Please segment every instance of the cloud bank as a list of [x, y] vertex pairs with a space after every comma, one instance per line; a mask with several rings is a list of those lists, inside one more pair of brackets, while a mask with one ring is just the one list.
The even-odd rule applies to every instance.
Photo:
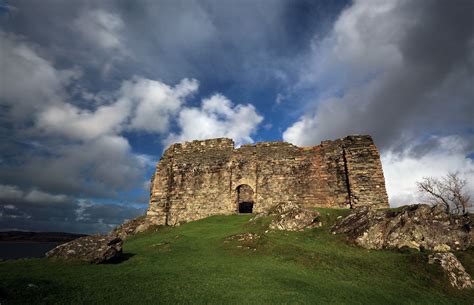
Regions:
[[[469, 166], [473, 160], [467, 156], [473, 149], [472, 138], [465, 135], [472, 133], [474, 84], [474, 3], [470, 1], [460, 1], [455, 4], [444, 1], [356, 1], [341, 13], [329, 34], [321, 39], [315, 38], [312, 43], [313, 49], [301, 71], [300, 87], [312, 86], [318, 90], [310, 97], [307, 107], [309, 113], [303, 115], [283, 132], [284, 140], [301, 145], [314, 145], [322, 140], [342, 137], [348, 134], [372, 134], [383, 155], [383, 162], [391, 203], [395, 205], [413, 203], [407, 196], [413, 193], [416, 179], [433, 174], [444, 174], [448, 171], [462, 170], [469, 180], [474, 181], [474, 176]], [[434, 147], [415, 157], [410, 154], [414, 146], [420, 145], [434, 136], [441, 147]], [[453, 138], [464, 137], [468, 144], [461, 147], [452, 142]]]
[[136, 208], [132, 206], [111, 204], [101, 204], [99, 205], [87, 200], [80, 200], [64, 195], [54, 195], [35, 189], [24, 191], [15, 186], [9, 185], [0, 185], [0, 225], [3, 230], [44, 231], [83, 233], [91, 234], [99, 232], [107, 232], [127, 219], [132, 219], [144, 213], [143, 208]]
[[[84, 89], [84, 71], [78, 67], [59, 69], [57, 63], [45, 57], [37, 46], [25, 38], [10, 33], [0, 32], [0, 43], [2, 47], [2, 78], [0, 94], [2, 145], [2, 157], [0, 164], [0, 203], [4, 206], [0, 215], [0, 224], [2, 228], [30, 229], [35, 227], [46, 231], [46, 221], [54, 221], [50, 228], [77, 231], [80, 224], [89, 232], [96, 230], [104, 231], [117, 220], [104, 217], [97, 218], [100, 211], [112, 211], [113, 205], [99, 204], [102, 199], [124, 202], [124, 192], [142, 189], [148, 179], [142, 176], [147, 168], [152, 168], [158, 157], [135, 152], [126, 134], [152, 134], [166, 143], [209, 137], [232, 137], [239, 143], [252, 142], [251, 136], [263, 119], [252, 105], [233, 104], [228, 98], [218, 93], [203, 99], [200, 108], [187, 105], [198, 91], [199, 83], [196, 79], [184, 78], [173, 87], [161, 81], [137, 76], [122, 81], [117, 89], [92, 93]], [[85, 33], [98, 36], [88, 37], [91, 43], [100, 43], [102, 48], [122, 49], [123, 45], [111, 36], [123, 27], [118, 17], [99, 12], [81, 17], [86, 19], [77, 28], [86, 27]], [[126, 211], [134, 215], [144, 210], [118, 205], [122, 214], [112, 213], [110, 217], [125, 217]], [[94, 217], [70, 218], [78, 210], [93, 211]], [[143, 199], [139, 196], [128, 195], [129, 200], [136, 202]], [[93, 34], [87, 29], [91, 27], [99, 27], [99, 32]], [[47, 216], [57, 214], [62, 209], [61, 220]], [[85, 220], [92, 221], [90, 226], [85, 224]], [[22, 221], [30, 224], [20, 225]]]

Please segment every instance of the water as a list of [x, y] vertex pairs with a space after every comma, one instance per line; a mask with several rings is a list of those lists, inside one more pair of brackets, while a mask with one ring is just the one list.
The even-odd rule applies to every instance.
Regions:
[[58, 242], [0, 242], [0, 259], [4, 260], [8, 259], [31, 258], [41, 258], [45, 256], [45, 253], [62, 243]]

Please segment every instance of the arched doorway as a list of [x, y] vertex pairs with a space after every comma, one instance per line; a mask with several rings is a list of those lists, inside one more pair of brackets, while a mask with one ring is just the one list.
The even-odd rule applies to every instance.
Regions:
[[252, 213], [253, 209], [254, 201], [254, 192], [252, 188], [248, 185], [246, 184], [242, 184], [237, 187], [237, 209], [239, 213]]

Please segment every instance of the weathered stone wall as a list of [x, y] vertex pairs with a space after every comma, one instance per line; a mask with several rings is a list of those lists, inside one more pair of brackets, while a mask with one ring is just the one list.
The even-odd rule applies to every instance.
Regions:
[[349, 136], [335, 141], [325, 141], [314, 147], [299, 147], [283, 142], [265, 142], [234, 148], [233, 140], [223, 138], [174, 144], [166, 150], [157, 166], [156, 171], [152, 179], [150, 204], [147, 214], [156, 224], [176, 225], [182, 222], [200, 219], [211, 215], [237, 213], [239, 201], [239, 186], [248, 185], [252, 191], [244, 191], [245, 201], [253, 200], [253, 212], [262, 212], [280, 203], [296, 203], [304, 207], [330, 207], [347, 208], [365, 205], [372, 205], [378, 207], [388, 207], [388, 202], [379, 154], [370, 136]]

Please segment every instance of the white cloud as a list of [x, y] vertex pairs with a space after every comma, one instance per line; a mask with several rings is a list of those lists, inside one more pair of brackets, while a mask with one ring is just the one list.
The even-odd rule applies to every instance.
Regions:
[[76, 221], [87, 220], [88, 220], [91, 215], [85, 212], [88, 208], [92, 207], [93, 204], [92, 203], [88, 201], [83, 199], [79, 199], [77, 202], [77, 206], [79, 206], [74, 211], [76, 215]]
[[284, 141], [292, 143], [299, 146], [308, 146], [315, 145], [314, 140], [308, 137], [308, 132], [312, 132], [316, 128], [316, 124], [315, 119], [309, 116], [306, 116], [301, 118], [291, 126], [283, 132], [283, 137]]
[[180, 134], [171, 134], [165, 141], [166, 145], [176, 142], [181, 142], [189, 140], [223, 137], [228, 137], [234, 139], [238, 145], [244, 143], [253, 142], [251, 135], [256, 131], [257, 127], [263, 119], [257, 112], [254, 106], [250, 104], [246, 105], [238, 105], [234, 106], [232, 102], [224, 96], [219, 94], [215, 94], [209, 98], [203, 100], [200, 108], [183, 108], [179, 114], [178, 123], [181, 130]]
[[[21, 189], [15, 185], [0, 185], [0, 199], [3, 201], [10, 201], [15, 202], [19, 200], [25, 200], [32, 203], [39, 204], [52, 204], [64, 202], [69, 199], [66, 195], [60, 194], [53, 194], [42, 191], [35, 188], [25, 191]], [[3, 208], [12, 210], [17, 208], [13, 205], [9, 204], [3, 206]]]
[[58, 104], [47, 108], [38, 115], [38, 126], [47, 132], [66, 136], [72, 139], [92, 140], [105, 135], [113, 135], [120, 134], [124, 129], [159, 133], [163, 134], [169, 131], [170, 122], [180, 110], [187, 97], [198, 90], [198, 82], [193, 79], [184, 79], [174, 87], [169, 86], [159, 81], [136, 77], [123, 83], [117, 94], [117, 100], [109, 104], [99, 106], [94, 110], [82, 109], [67, 103]]
[[[80, 48], [88, 51], [84, 52], [78, 52], [80, 58], [78, 59], [83, 61], [83, 65], [95, 68], [101, 72], [102, 76], [107, 77], [119, 70], [118, 65], [126, 59], [132, 60], [135, 59], [133, 52], [128, 47], [128, 43], [124, 34], [126, 28], [124, 22], [119, 14], [101, 9], [85, 9], [73, 20], [73, 32], [78, 33], [81, 40]], [[94, 59], [89, 57], [94, 55]]]
[[125, 52], [125, 48], [123, 44], [122, 38], [120, 33], [124, 27], [124, 24], [121, 18], [116, 14], [104, 11], [105, 10], [85, 10], [80, 14], [78, 18], [74, 20], [74, 25], [86, 41], [103, 49], [109, 51], [118, 51]]
[[467, 190], [473, 199], [474, 191], [474, 160], [470, 158], [466, 157], [466, 149], [467, 141], [457, 136], [450, 136], [436, 139], [439, 145], [422, 156], [417, 156], [412, 154], [413, 147], [407, 147], [403, 152], [399, 153], [388, 151], [382, 155], [382, 161], [389, 199], [391, 206], [397, 206], [418, 203], [424, 200], [418, 191], [417, 193], [416, 182], [425, 177], [444, 177], [447, 173], [457, 171], [461, 178], [468, 180]]
[[22, 197], [23, 195], [23, 191], [20, 190], [17, 186], [11, 185], [6, 185], [0, 184], [0, 197], [4, 199], [17, 199]]
[[96, 138], [106, 134], [117, 134], [121, 129], [121, 125], [129, 115], [132, 105], [125, 100], [120, 100], [112, 104], [100, 106], [94, 111], [79, 108], [70, 104], [64, 103], [47, 108], [38, 115], [38, 127], [48, 132], [55, 134], [61, 134], [74, 139], [79, 139], [88, 140]]
[[141, 78], [134, 78], [133, 80], [124, 82], [120, 91], [120, 97], [119, 101], [125, 101], [130, 104], [134, 103], [136, 106], [134, 113], [128, 128], [138, 130], [142, 130], [150, 132], [162, 133], [166, 133], [169, 128], [170, 121], [178, 112], [181, 108], [186, 98], [196, 92], [199, 85], [197, 81], [193, 79], [182, 79], [181, 82], [174, 87], [171, 87], [159, 81]]
[[280, 105], [285, 99], [285, 96], [283, 94], [279, 93], [278, 93], [276, 97], [275, 102], [276, 105]]
[[135, 154], [135, 156], [138, 162], [144, 167], [152, 168], [156, 165], [157, 161], [156, 157], [154, 156], [143, 154]]
[[0, 62], [1, 70], [0, 93], [0, 103], [8, 107], [8, 119], [17, 123], [27, 121], [30, 117], [32, 112], [37, 112], [44, 104], [57, 104], [65, 95], [63, 87], [73, 73], [66, 70], [62, 71], [54, 68], [51, 62], [38, 55], [33, 46], [20, 37], [0, 31]]
[[51, 194], [41, 191], [42, 190], [33, 189], [25, 194], [24, 199], [31, 202], [45, 203], [47, 204], [64, 202], [68, 199], [66, 195], [60, 194]]
[[[400, 11], [404, 5], [402, 1], [391, 1], [369, 0], [367, 1], [357, 1], [348, 9], [343, 11], [337, 20], [334, 26], [332, 35], [329, 39], [333, 40], [331, 44], [331, 51], [335, 60], [340, 60], [340, 63], [344, 65], [348, 64], [350, 70], [377, 72], [381, 67], [396, 66], [403, 59], [399, 49], [399, 43], [404, 31], [413, 25], [414, 20], [411, 20], [409, 14]], [[363, 72], [361, 77], [364, 77]]]

